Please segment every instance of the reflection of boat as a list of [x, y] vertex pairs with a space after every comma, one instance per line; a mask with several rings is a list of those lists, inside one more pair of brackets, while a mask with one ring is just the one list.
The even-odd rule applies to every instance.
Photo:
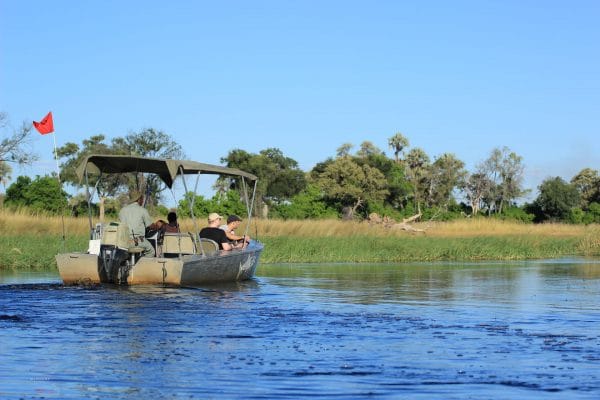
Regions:
[[[253, 240], [246, 248], [228, 251], [219, 251], [216, 243], [210, 240], [198, 238], [198, 228], [193, 212], [193, 202], [189, 202], [191, 214], [196, 233], [165, 234], [161, 244], [157, 240], [157, 257], [140, 257], [142, 249], [136, 246], [127, 226], [121, 223], [112, 223], [107, 225], [97, 224], [93, 227], [90, 210], [89, 218], [91, 234], [88, 252], [77, 252], [58, 254], [56, 259], [60, 275], [65, 284], [88, 283], [151, 284], [163, 284], [189, 286], [210, 282], [231, 282], [249, 279], [254, 275], [263, 246], [260, 242]], [[235, 169], [189, 161], [126, 156], [104, 155], [92, 155], [85, 158], [77, 170], [78, 177], [86, 180], [86, 190], [88, 194], [88, 209], [91, 210], [91, 198], [89, 194], [89, 174], [99, 175], [98, 181], [106, 174], [131, 173], [147, 173], [157, 175], [170, 189], [177, 177], [181, 176], [188, 193], [184, 175], [195, 174], [197, 181], [202, 174], [214, 174], [240, 178], [246, 201], [249, 227], [257, 179], [254, 175]], [[252, 199], [248, 201], [246, 180], [254, 183]]]

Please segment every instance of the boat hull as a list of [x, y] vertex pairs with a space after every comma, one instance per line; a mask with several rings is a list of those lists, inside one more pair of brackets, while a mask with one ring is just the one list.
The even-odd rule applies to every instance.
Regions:
[[55, 256], [60, 276], [65, 284], [84, 284], [88, 283], [92, 284], [101, 283], [102, 279], [101, 274], [101, 268], [98, 255], [77, 252], [69, 253], [59, 254]]
[[261, 243], [255, 243], [243, 250], [234, 250], [211, 256], [197, 255], [185, 255], [173, 258], [153, 257], [141, 257], [133, 264], [127, 260], [111, 270], [107, 269], [100, 256], [86, 253], [72, 253], [60, 254], [56, 256], [57, 265], [63, 283], [68, 285], [79, 284], [113, 283], [130, 285], [151, 284], [162, 284], [178, 286], [195, 286], [203, 283], [240, 281], [250, 279], [254, 276], [263, 247]]

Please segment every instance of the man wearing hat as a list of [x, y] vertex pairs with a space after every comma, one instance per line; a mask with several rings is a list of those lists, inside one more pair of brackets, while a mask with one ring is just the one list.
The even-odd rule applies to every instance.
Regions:
[[218, 227], [220, 226], [223, 217], [216, 213], [210, 213], [208, 217], [208, 226], [200, 230], [199, 235], [202, 238], [207, 238], [213, 240], [219, 244], [219, 248], [223, 250], [230, 250], [234, 247], [230, 243], [224, 231]]
[[224, 230], [228, 239], [236, 245], [240, 245], [241, 248], [246, 244], [250, 242], [250, 237], [246, 235], [242, 236], [236, 235], [235, 231], [239, 226], [242, 220], [239, 216], [235, 215], [230, 215], [227, 219], [227, 224], [221, 225], [220, 229]]
[[143, 255], [152, 257], [156, 254], [152, 244], [145, 239], [145, 229], [153, 223], [147, 210], [142, 205], [144, 200], [144, 196], [140, 191], [132, 190], [129, 194], [130, 203], [121, 209], [119, 216], [121, 222], [127, 224], [130, 233], [133, 237], [136, 246], [144, 248]]

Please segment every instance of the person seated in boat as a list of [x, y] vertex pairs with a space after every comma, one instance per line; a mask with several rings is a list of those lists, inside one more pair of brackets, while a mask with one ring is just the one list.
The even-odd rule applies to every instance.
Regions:
[[177, 219], [177, 214], [172, 211], [168, 213], [167, 217], [168, 223], [164, 225], [164, 231], [168, 233], [179, 233], [180, 231], [179, 225]]
[[147, 210], [142, 205], [144, 201], [144, 195], [140, 192], [136, 190], [132, 190], [129, 194], [130, 203], [121, 209], [119, 213], [119, 218], [121, 222], [127, 224], [135, 246], [143, 248], [143, 255], [151, 257], [155, 255], [155, 250], [151, 243], [145, 239], [146, 227], [152, 224], [151, 218]]
[[226, 234], [219, 226], [223, 218], [217, 213], [210, 213], [208, 217], [208, 226], [200, 230], [199, 234], [200, 238], [205, 238], [210, 239], [214, 241], [218, 244], [220, 249], [227, 251], [231, 250], [235, 247], [229, 241]]
[[158, 232], [160, 231], [164, 231], [167, 224], [167, 222], [161, 219], [158, 219], [157, 221], [149, 225], [146, 229], [146, 237], [148, 237], [152, 236]]
[[239, 226], [242, 220], [239, 216], [235, 215], [230, 215], [227, 219], [227, 224], [220, 225], [220, 229], [224, 230], [227, 236], [231, 243], [235, 245], [239, 245], [244, 246], [250, 242], [250, 237], [247, 235], [240, 236], [235, 233], [235, 231]]
[[175, 212], [169, 212], [167, 216], [168, 222], [161, 219], [158, 220], [146, 228], [146, 238], [154, 237], [157, 232], [160, 236], [165, 234], [163, 233], [179, 233], [180, 231], [179, 226], [177, 220], [177, 216]]
[[145, 237], [151, 244], [155, 250], [155, 254], [158, 254], [157, 247], [162, 245], [164, 237], [165, 230], [167, 225], [167, 222], [159, 218], [158, 220], [150, 225], [151, 226], [146, 227], [145, 233]]

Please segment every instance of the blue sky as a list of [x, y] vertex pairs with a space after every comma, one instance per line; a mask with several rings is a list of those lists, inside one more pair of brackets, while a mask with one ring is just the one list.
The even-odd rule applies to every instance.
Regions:
[[[600, 169], [600, 1], [310, 1], [27, 1], [0, 0], [0, 110], [7, 112], [14, 128], [24, 121], [39, 120], [49, 111], [53, 111], [57, 145], [80, 141], [100, 132], [110, 138], [152, 127], [172, 135], [185, 148], [188, 158], [213, 164], [235, 147], [254, 152], [274, 146], [293, 159], [306, 171], [332, 155], [341, 144], [370, 141], [392, 156], [386, 140], [398, 131], [409, 139], [411, 147], [422, 147], [432, 159], [448, 151], [464, 161], [471, 172], [496, 147], [507, 146], [525, 159], [525, 186], [534, 190], [545, 177], [560, 176], [568, 180], [585, 167]], [[13, 175], [49, 173], [56, 168], [52, 156], [52, 138], [37, 136], [32, 146], [42, 159], [32, 167], [14, 170]]]

